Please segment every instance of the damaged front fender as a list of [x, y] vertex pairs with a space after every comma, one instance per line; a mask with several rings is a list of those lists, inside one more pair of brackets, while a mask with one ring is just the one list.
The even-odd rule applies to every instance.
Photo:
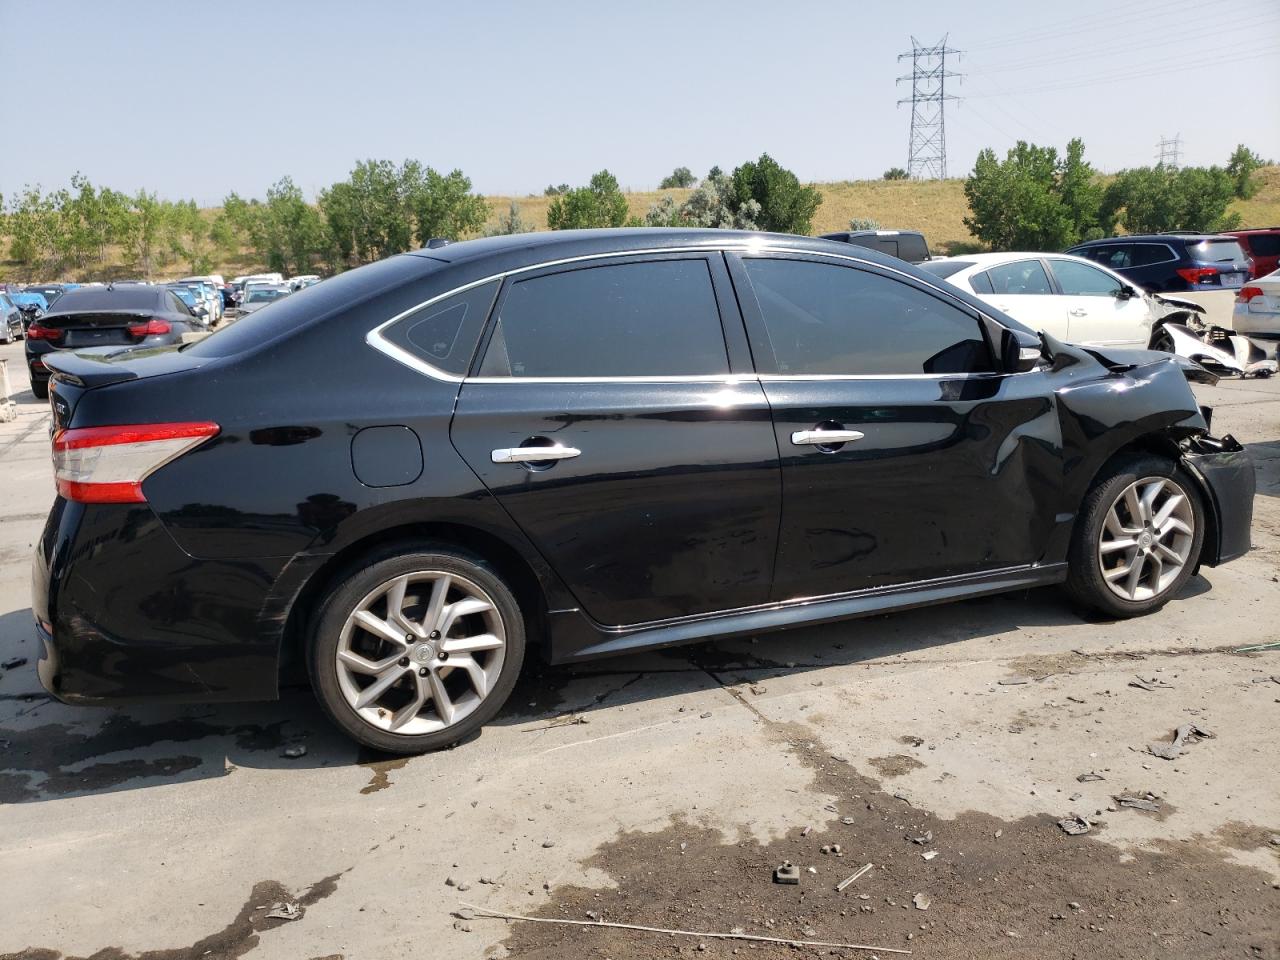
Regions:
[[1201, 565], [1216, 566], [1242, 556], [1251, 548], [1251, 529], [1253, 505], [1256, 488], [1256, 475], [1252, 459], [1245, 448], [1230, 435], [1215, 439], [1205, 435], [1188, 439], [1183, 445], [1182, 463], [1200, 485], [1206, 511], [1207, 529], [1199, 561]]

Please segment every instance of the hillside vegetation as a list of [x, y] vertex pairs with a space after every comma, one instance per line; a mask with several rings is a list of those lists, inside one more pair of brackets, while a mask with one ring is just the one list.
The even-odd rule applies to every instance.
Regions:
[[[945, 253], [958, 246], [972, 248], [976, 243], [963, 221], [969, 212], [961, 178], [941, 181], [884, 180], [839, 182], [815, 184], [823, 199], [813, 219], [813, 234], [848, 229], [850, 218], [875, 220], [884, 228], [918, 229], [924, 232], [934, 252]], [[1266, 166], [1254, 175], [1260, 188], [1252, 198], [1234, 200], [1228, 209], [1239, 214], [1244, 227], [1280, 225], [1280, 166]], [[59, 277], [31, 276], [13, 261], [0, 261], [0, 281], [118, 279], [139, 274], [137, 268], [128, 265], [123, 251], [109, 250], [105, 262], [78, 276], [68, 272]], [[518, 205], [522, 220], [537, 230], [547, 230], [547, 212], [554, 196], [487, 196], [489, 227], [508, 212], [512, 200]], [[688, 188], [625, 193], [630, 216], [643, 218], [650, 207], [667, 195], [682, 203], [691, 192]], [[211, 271], [231, 276], [264, 268], [247, 251], [231, 255], [216, 253]], [[156, 276], [179, 276], [183, 271], [180, 264], [167, 264], [156, 271]], [[211, 224], [222, 208], [203, 209], [200, 215]]]

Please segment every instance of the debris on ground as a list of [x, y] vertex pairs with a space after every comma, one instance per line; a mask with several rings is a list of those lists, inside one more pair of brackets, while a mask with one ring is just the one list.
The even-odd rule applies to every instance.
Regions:
[[1079, 783], [1105, 780], [1105, 777], [1095, 772], [1091, 772], [1078, 775], [1076, 778]]
[[1126, 794], [1114, 795], [1113, 799], [1118, 806], [1131, 808], [1149, 812], [1160, 812], [1159, 797], [1151, 792], [1147, 792], [1137, 796]]
[[929, 861], [933, 859], [938, 856], [938, 851], [928, 851], [922, 854], [922, 859]]
[[921, 836], [908, 836], [907, 839], [912, 843], [920, 845], [924, 845], [933, 841], [933, 836], [931, 829]]
[[1180, 726], [1176, 729], [1172, 742], [1167, 744], [1149, 744], [1146, 749], [1151, 755], [1168, 760], [1174, 760], [1181, 756], [1186, 745], [1197, 743], [1202, 739], [1214, 739], [1214, 734], [1193, 724], [1188, 723]]
[[551, 848], [555, 846], [555, 841], [551, 839], [547, 839], [542, 842], [541, 846], [547, 849]]
[[0, 663], [0, 667], [6, 670], [12, 670], [24, 666], [28, 661], [28, 657], [14, 657]]
[[1031, 678], [1025, 677], [1018, 677], [1014, 678], [1009, 678], [998, 680], [998, 685], [1023, 685], [1031, 682]]
[[817, 947], [905, 955], [910, 955], [912, 951], [906, 949], [871, 945], [803, 940], [749, 934], [737, 931], [725, 933], [715, 932], [701, 932], [614, 922], [533, 917], [472, 907], [477, 917], [536, 923], [578, 926], [605, 927], [673, 936], [684, 936], [702, 939], [726, 939], [779, 944], [794, 947]]
[[1073, 836], [1080, 835], [1088, 833], [1092, 825], [1088, 819], [1082, 816], [1074, 815], [1073, 816], [1059, 820], [1058, 825], [1066, 834]]
[[275, 903], [267, 913], [266, 917], [271, 919], [294, 920], [300, 919], [304, 912], [298, 903], [289, 901]]
[[799, 868], [789, 861], [785, 861], [775, 868], [773, 875], [774, 882], [778, 884], [791, 885], [799, 884], [800, 879]]
[[1234, 652], [1238, 653], [1253, 652], [1270, 649], [1280, 648], [1280, 641], [1274, 641], [1269, 643], [1253, 645], [1237, 648]]
[[307, 747], [302, 744], [293, 744], [285, 747], [281, 752], [281, 756], [291, 759], [296, 759], [305, 756], [307, 752]]
[[853, 874], [842, 881], [836, 887], [837, 892], [841, 892], [858, 879], [872, 869], [873, 864], [867, 863]]
[[931, 904], [931, 899], [922, 893], [916, 893], [914, 896], [912, 901], [915, 908], [922, 911], [928, 910]]
[[809, 825], [806, 825], [801, 831], [801, 837], [807, 837], [813, 828]]
[[1172, 685], [1165, 682], [1157, 678], [1153, 678], [1149, 680], [1143, 678], [1139, 676], [1135, 676], [1133, 680], [1129, 681], [1128, 686], [1150, 691], [1161, 689], [1172, 689]]

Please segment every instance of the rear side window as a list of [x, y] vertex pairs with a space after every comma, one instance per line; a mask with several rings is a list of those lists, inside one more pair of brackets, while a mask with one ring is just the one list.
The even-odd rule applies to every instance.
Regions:
[[980, 272], [969, 277], [969, 283], [974, 292], [980, 294], [994, 294], [994, 288], [990, 276], [985, 272]]
[[486, 377], [600, 378], [723, 375], [729, 371], [726, 347], [708, 263], [700, 258], [598, 266], [514, 281], [502, 304], [479, 374]]
[[992, 266], [987, 273], [995, 295], [1050, 295], [1052, 291], [1048, 278], [1039, 260], [1027, 260]]
[[966, 268], [974, 266], [974, 261], [954, 260], [936, 260], [921, 264], [921, 268], [927, 272], [944, 279]]
[[1114, 296], [1120, 289], [1120, 283], [1110, 275], [1089, 265], [1073, 261], [1055, 259], [1051, 261], [1052, 268], [1064, 295], [1073, 296]]
[[500, 281], [494, 280], [422, 307], [381, 331], [384, 338], [436, 368], [454, 376], [462, 377], [467, 372], [475, 347], [500, 286]]
[[910, 234], [903, 234], [898, 239], [898, 256], [907, 261], [917, 263], [927, 260], [929, 255], [926, 244], [922, 236]]
[[1217, 264], [1218, 263], [1243, 261], [1245, 257], [1240, 245], [1234, 240], [1206, 240], [1195, 244], [1189, 244], [1187, 248], [1191, 257], [1200, 262]]
[[1178, 258], [1168, 247], [1161, 244], [1134, 244], [1133, 249], [1131, 266], [1145, 266], [1174, 261]]
[[990, 353], [977, 318], [942, 299], [903, 282], [860, 269], [808, 261], [744, 257], [744, 261], [776, 360], [776, 373], [794, 375], [895, 375], [982, 372], [992, 370]]

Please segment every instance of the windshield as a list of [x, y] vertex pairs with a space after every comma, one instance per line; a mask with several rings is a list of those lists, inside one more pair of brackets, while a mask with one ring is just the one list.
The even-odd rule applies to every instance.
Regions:
[[1188, 247], [1189, 252], [1195, 260], [1208, 263], [1236, 262], [1243, 261], [1245, 257], [1239, 243], [1234, 240], [1219, 240], [1215, 239], [1202, 241]]
[[268, 302], [279, 298], [284, 295], [284, 291], [272, 290], [251, 290], [248, 295], [246, 302], [250, 303], [259, 302]]
[[195, 308], [196, 302], [196, 297], [192, 294], [190, 290], [184, 289], [175, 289], [171, 291], [189, 307]]

